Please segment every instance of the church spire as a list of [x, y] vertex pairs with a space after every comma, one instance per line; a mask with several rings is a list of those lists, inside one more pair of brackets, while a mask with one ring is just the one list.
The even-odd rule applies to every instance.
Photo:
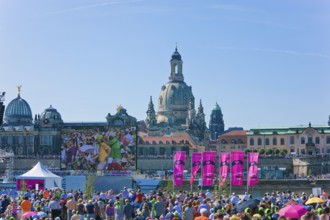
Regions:
[[202, 100], [200, 98], [200, 103], [198, 109], [198, 114], [204, 114], [203, 110], [204, 111], [202, 104]]
[[150, 96], [150, 99], [147, 112], [146, 111], [147, 115], [146, 121], [147, 127], [151, 127], [155, 125], [156, 123], [156, 113], [155, 115], [154, 105], [152, 100], [152, 96]]
[[184, 75], [183, 77], [182, 67], [183, 61], [182, 61], [180, 53], [178, 52], [177, 45], [176, 45], [174, 53], [173, 53], [170, 61], [171, 65], [171, 71], [169, 79], [171, 81], [184, 81]]

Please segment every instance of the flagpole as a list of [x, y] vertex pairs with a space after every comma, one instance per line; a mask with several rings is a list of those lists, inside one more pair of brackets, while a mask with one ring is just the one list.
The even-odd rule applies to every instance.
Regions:
[[232, 149], [230, 149], [230, 175], [231, 173], [230, 178], [230, 196], [232, 193]]
[[201, 184], [201, 191], [203, 191], [203, 167], [204, 155], [204, 151], [201, 155], [201, 181], [202, 179]]
[[174, 171], [174, 163], [176, 152], [175, 150], [174, 153], [172, 164], [173, 173], [172, 178], [172, 183], [173, 187], [172, 185], [172, 190], [174, 193], [174, 174], [175, 176]]
[[[192, 159], [193, 161], [192, 157], [192, 153], [191, 155], [191, 179], [193, 176], [193, 166]], [[192, 194], [193, 185], [193, 181], [191, 185], [190, 183], [190, 190]]]
[[248, 181], [249, 177], [249, 152], [247, 152], [247, 194], [249, 191]]

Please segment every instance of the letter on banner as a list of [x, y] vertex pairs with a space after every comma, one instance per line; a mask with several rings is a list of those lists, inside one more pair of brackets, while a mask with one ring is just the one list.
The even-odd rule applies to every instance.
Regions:
[[202, 159], [202, 153], [200, 152], [195, 152], [193, 153], [192, 154], [192, 161], [191, 174], [190, 185], [192, 185], [194, 181], [196, 175], [198, 171], [201, 167]]
[[243, 185], [243, 174], [244, 156], [244, 152], [232, 152], [232, 186], [238, 186]]
[[203, 155], [203, 159], [202, 178], [202, 182], [203, 186], [212, 186], [213, 184], [215, 168], [216, 152], [204, 152]]
[[249, 153], [248, 161], [248, 165], [249, 169], [248, 170], [248, 186], [253, 186], [258, 184], [258, 161], [259, 153]]
[[224, 186], [227, 183], [229, 174], [230, 164], [230, 153], [220, 153], [219, 168], [219, 176], [220, 186]]
[[184, 151], [177, 151], [176, 153], [175, 151], [174, 158], [173, 175], [173, 183], [175, 186], [179, 186], [183, 184], [184, 170], [186, 159], [186, 152]]

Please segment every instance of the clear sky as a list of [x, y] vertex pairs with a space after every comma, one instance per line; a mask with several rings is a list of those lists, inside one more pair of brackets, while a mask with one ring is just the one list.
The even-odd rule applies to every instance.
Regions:
[[306, 125], [310, 122], [314, 125], [326, 125], [330, 112], [330, 1], [326, 0], [248, 0], [235, 1], [205, 0], [201, 1], [189, 0], [32, 0], [25, 1], [14, 0], [0, 0], [0, 91], [7, 91], [5, 105], [17, 96], [17, 85], [22, 84], [21, 96], [30, 104], [33, 114], [41, 114], [50, 104], [59, 111], [66, 122], [88, 122], [93, 121], [104, 122], [107, 113], [114, 114], [119, 103], [126, 108], [129, 114], [140, 120], [145, 120], [150, 95], [152, 96], [157, 110], [157, 102], [161, 86], [167, 82], [170, 70], [170, 59], [176, 44], [184, 62], [183, 69], [186, 83], [192, 86], [197, 106], [201, 98], [208, 123], [211, 111], [217, 100], [222, 110], [226, 128], [236, 126], [246, 128]]

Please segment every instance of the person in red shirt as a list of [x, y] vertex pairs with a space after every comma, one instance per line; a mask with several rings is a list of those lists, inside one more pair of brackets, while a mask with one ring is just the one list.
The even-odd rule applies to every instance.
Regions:
[[140, 190], [137, 190], [136, 201], [138, 203], [142, 203], [144, 196], [143, 192], [142, 194]]

